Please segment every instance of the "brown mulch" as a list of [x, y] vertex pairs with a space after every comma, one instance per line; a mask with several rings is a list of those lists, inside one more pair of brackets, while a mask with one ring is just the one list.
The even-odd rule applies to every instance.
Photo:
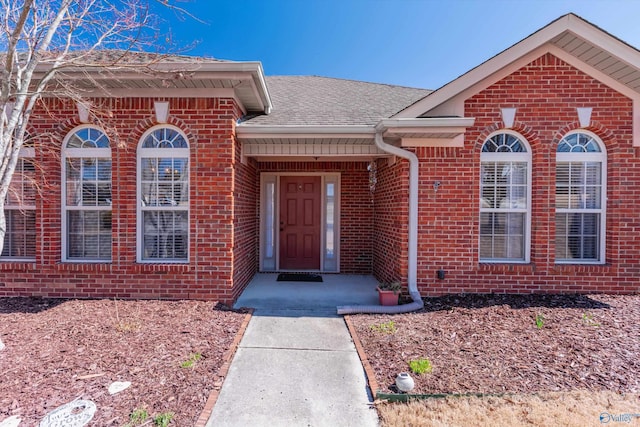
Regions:
[[[566, 391], [580, 389], [639, 393], [640, 386], [640, 296], [636, 295], [524, 295], [457, 295], [425, 299], [425, 308], [419, 312], [396, 315], [355, 315], [351, 319], [382, 392], [397, 392], [394, 384], [397, 373], [409, 370], [408, 361], [428, 357], [433, 367], [432, 373], [413, 375], [416, 385], [412, 393], [529, 393], [545, 391]], [[383, 331], [380, 325], [388, 325], [392, 320], [396, 332]], [[536, 316], [542, 316], [541, 328], [536, 325]]]
[[[91, 426], [121, 426], [129, 423], [129, 415], [136, 409], [145, 409], [151, 418], [163, 413], [174, 412], [172, 425], [193, 427], [211, 391], [221, 387], [221, 379], [216, 375], [224, 362], [223, 357], [233, 341], [245, 315], [225, 309], [213, 302], [140, 300], [132, 301], [100, 300], [72, 300], [29, 298], [0, 298], [0, 335], [6, 347], [0, 354], [0, 421], [12, 415], [20, 415], [25, 426], [36, 426], [46, 414], [59, 406], [79, 398], [93, 401], [98, 407]], [[131, 381], [131, 387], [114, 395], [108, 394], [107, 387], [115, 381]], [[181, 367], [182, 363], [194, 357], [196, 353], [202, 356], [190, 367]]]

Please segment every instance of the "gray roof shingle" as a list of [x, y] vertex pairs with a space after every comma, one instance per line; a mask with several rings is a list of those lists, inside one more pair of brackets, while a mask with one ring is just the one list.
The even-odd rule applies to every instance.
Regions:
[[312, 126], [325, 126], [348, 125], [373, 126], [380, 120], [391, 116], [402, 109], [429, 94], [430, 90], [315, 76], [267, 76], [266, 82], [273, 104], [272, 114], [254, 117], [243, 122], [241, 126], [278, 126], [289, 125]]

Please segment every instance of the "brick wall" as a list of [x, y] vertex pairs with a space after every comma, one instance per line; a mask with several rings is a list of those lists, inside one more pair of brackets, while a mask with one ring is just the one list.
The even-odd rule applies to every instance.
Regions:
[[378, 160], [377, 165], [377, 181], [374, 193], [374, 236], [375, 234], [373, 253], [374, 257], [373, 268], [373, 273], [380, 282], [388, 283], [398, 280], [404, 280], [405, 287], [408, 270], [408, 187], [409, 165], [407, 161], [398, 158], [394, 164], [390, 164], [385, 160]]
[[369, 187], [369, 175], [367, 169], [368, 162], [262, 162], [257, 165], [260, 172], [341, 172], [340, 221], [340, 272], [347, 274], [368, 274], [372, 273], [373, 249], [373, 202]]
[[[466, 292], [631, 292], [638, 291], [640, 241], [637, 237], [640, 222], [640, 149], [632, 147], [632, 101], [553, 56], [547, 54], [465, 101], [465, 116], [477, 118], [474, 126], [466, 131], [464, 148], [420, 148], [415, 151], [421, 160], [420, 179], [419, 257], [418, 262], [420, 290], [426, 295]], [[532, 149], [532, 205], [531, 262], [524, 265], [479, 263], [478, 247], [479, 231], [479, 211], [480, 149], [487, 136], [502, 127], [500, 111], [504, 107], [517, 107], [515, 129], [526, 138]], [[598, 135], [606, 145], [608, 160], [607, 194], [606, 265], [555, 265], [555, 151], [558, 142], [566, 132], [579, 128], [576, 107], [593, 107], [591, 131]], [[447, 271], [443, 281], [436, 278], [438, 268]], [[437, 192], [433, 188], [433, 181], [442, 182]]]
[[241, 154], [241, 144], [235, 139], [235, 154], [233, 167], [234, 171], [233, 194], [233, 204], [234, 218], [233, 231], [234, 235], [233, 254], [233, 261], [234, 269], [233, 273], [234, 293], [234, 299], [237, 298], [256, 272], [258, 267], [258, 251], [259, 217], [258, 211], [259, 189], [259, 175], [257, 175], [255, 159], [247, 159], [243, 165]]
[[61, 210], [60, 191], [61, 181], [60, 146], [65, 135], [79, 124], [75, 105], [70, 102], [47, 99], [34, 115], [31, 124], [31, 133], [39, 136], [36, 158], [42, 173], [42, 193], [37, 203], [37, 257], [34, 263], [0, 262], [0, 296], [33, 295], [59, 297], [185, 298], [212, 299], [230, 302], [239, 291], [232, 289], [234, 265], [233, 196], [231, 183], [240, 172], [233, 167], [237, 147], [232, 137], [234, 124], [240, 113], [235, 101], [230, 99], [166, 99], [170, 105], [169, 123], [181, 129], [187, 136], [190, 146], [190, 231], [189, 262], [184, 264], [142, 264], [136, 262], [136, 188], [137, 146], [142, 134], [156, 123], [153, 102], [161, 99], [139, 98], [92, 100], [103, 112], [100, 125], [110, 137], [112, 149], [112, 217], [112, 262], [104, 264], [88, 263], [61, 263]]

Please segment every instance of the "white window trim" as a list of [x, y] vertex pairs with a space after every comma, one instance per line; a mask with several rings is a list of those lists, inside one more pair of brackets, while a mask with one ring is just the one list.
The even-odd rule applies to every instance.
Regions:
[[597, 209], [582, 209], [560, 208], [556, 207], [555, 212], [566, 213], [600, 213], [599, 242], [599, 260], [565, 259], [556, 259], [555, 264], [586, 265], [601, 265], [605, 263], [606, 257], [606, 226], [607, 182], [607, 156], [606, 147], [602, 140], [594, 133], [590, 131], [582, 129], [578, 129], [565, 134], [560, 141], [574, 134], [585, 134], [591, 137], [600, 147], [601, 151], [596, 153], [582, 152], [556, 152], [556, 163], [601, 162], [601, 208]]
[[[148, 259], [143, 259], [144, 243], [143, 209], [141, 196], [142, 186], [141, 171], [143, 158], [164, 158], [168, 157], [177, 158], [188, 158], [188, 173], [189, 193], [191, 193], [191, 166], [190, 145], [189, 140], [186, 135], [180, 128], [167, 124], [159, 124], [148, 129], [141, 137], [138, 143], [136, 165], [136, 215], [137, 219], [136, 244], [137, 248], [136, 253], [137, 263], [146, 264], [187, 264], [190, 262], [191, 224], [191, 194], [189, 194], [189, 200], [187, 205], [171, 206], [162, 206], [162, 211], [182, 211], [187, 210], [187, 255], [186, 259], [167, 258], [165, 259], [160, 258]], [[142, 145], [147, 137], [156, 130], [166, 128], [178, 132], [187, 143], [187, 148], [143, 148]], [[167, 156], [168, 152], [172, 155]]]
[[[480, 157], [480, 166], [484, 162], [527, 162], [527, 207], [519, 209], [510, 209], [509, 212], [525, 212], [524, 259], [496, 258], [480, 258], [480, 242], [481, 236], [478, 228], [478, 258], [480, 263], [495, 264], [526, 264], [530, 262], [531, 246], [532, 190], [532, 161], [533, 157], [531, 147], [527, 139], [519, 133], [509, 129], [502, 129], [491, 133], [485, 138], [481, 147], [490, 139], [495, 136], [501, 134], [509, 134], [519, 139], [527, 151], [523, 153], [519, 152], [514, 153], [508, 152], [481, 152]], [[479, 213], [486, 212], [506, 212], [502, 209], [496, 208], [483, 208], [481, 202], [482, 197], [480, 193], [479, 208]], [[480, 177], [480, 185], [483, 179]]]
[[[94, 129], [106, 135], [103, 129], [93, 125], [81, 125], [72, 129], [65, 137], [62, 143], [61, 170], [61, 253], [61, 262], [72, 263], [91, 263], [98, 264], [111, 263], [113, 258], [113, 239], [112, 243], [111, 259], [98, 259], [70, 258], [68, 255], [68, 238], [67, 215], [69, 210], [67, 206], [66, 158], [109, 158], [113, 163], [112, 152], [111, 148], [66, 148], [67, 144], [72, 136], [80, 130], [89, 128]], [[108, 206], [73, 206], [72, 210], [85, 211], [112, 211], [112, 204]], [[111, 177], [112, 193], [113, 191], [113, 173]]]
[[[19, 160], [28, 159], [35, 159], [35, 149], [32, 147], [22, 147], [19, 151]], [[32, 257], [12, 257], [8, 256], [4, 257], [0, 256], [0, 262], [32, 262], [36, 260], [36, 256]], [[36, 215], [37, 215], [35, 203], [34, 205], [26, 205], [21, 202], [19, 206], [8, 206], [5, 204], [4, 208], [5, 212], [8, 210], [33, 210]], [[37, 217], [36, 222], [37, 224]]]
[[[279, 216], [280, 176], [321, 176], [321, 218], [322, 224], [321, 231], [320, 272], [335, 273], [340, 273], [340, 221], [341, 199], [341, 174], [337, 172], [262, 172], [260, 176], [260, 206], [259, 267], [261, 272], [280, 271], [279, 262], [279, 227], [278, 220]], [[334, 192], [334, 234], [335, 269], [327, 270], [325, 266], [326, 262], [326, 235], [327, 229], [326, 206], [326, 189], [328, 182], [335, 185]], [[268, 183], [275, 183], [273, 223], [274, 237], [273, 260], [265, 258], [266, 249], [265, 235], [267, 228], [265, 207], [267, 202], [266, 197], [266, 187]]]

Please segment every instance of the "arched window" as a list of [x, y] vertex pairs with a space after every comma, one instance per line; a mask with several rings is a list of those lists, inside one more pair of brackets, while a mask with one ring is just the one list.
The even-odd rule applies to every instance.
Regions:
[[103, 131], [91, 126], [82, 126], [73, 130], [65, 139], [62, 152], [63, 174], [62, 199], [63, 221], [63, 261], [111, 261], [112, 231], [112, 165], [109, 139]]
[[582, 130], [567, 134], [558, 144], [556, 160], [556, 236], [555, 241], [557, 263], [604, 263], [605, 208], [606, 178], [606, 153], [603, 144], [595, 134]]
[[25, 141], [20, 151], [18, 160], [5, 201], [4, 209], [6, 222], [6, 229], [3, 248], [0, 259], [14, 261], [31, 261], [35, 260], [36, 227], [35, 222], [36, 213], [35, 206], [36, 193], [35, 178], [35, 167], [33, 161], [36, 152], [29, 140], [29, 136], [25, 136]]
[[512, 131], [502, 131], [489, 136], [483, 145], [481, 150], [480, 231], [479, 258], [481, 262], [529, 262], [531, 175], [531, 153], [523, 137]]
[[138, 149], [138, 262], [184, 262], [188, 261], [189, 233], [189, 149], [186, 137], [177, 127], [160, 126], [149, 129], [143, 136]]

